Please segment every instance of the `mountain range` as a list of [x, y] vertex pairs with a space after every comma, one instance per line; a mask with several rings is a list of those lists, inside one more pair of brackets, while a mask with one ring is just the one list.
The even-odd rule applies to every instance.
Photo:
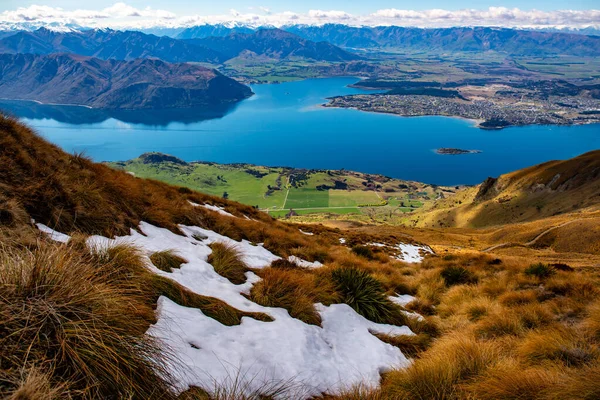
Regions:
[[39, 101], [44, 103], [73, 104], [105, 109], [159, 109], [192, 107], [234, 102], [242, 100], [252, 95], [251, 89], [213, 70], [196, 65], [184, 63], [173, 64], [154, 59], [138, 59], [130, 61], [106, 60], [85, 56], [66, 54], [36, 55], [32, 54], [0, 54], [0, 92], [4, 98]]
[[316, 42], [302, 38], [294, 34], [278, 29], [261, 29], [252, 33], [239, 33], [235, 31], [226, 36], [213, 36], [200, 39], [192, 39], [186, 42], [200, 47], [204, 47], [224, 54], [227, 59], [235, 58], [245, 52], [249, 52], [275, 59], [282, 59], [290, 57], [296, 57], [327, 61], [350, 61], [362, 58], [346, 51], [325, 41]]
[[557, 54], [583, 56], [600, 56], [600, 37], [565, 33], [518, 30], [514, 29], [477, 27], [473, 28], [461, 27], [430, 29], [410, 28], [393, 26], [385, 27], [354, 27], [336, 24], [329, 24], [321, 26], [289, 26], [287, 30], [304, 38], [315, 41], [327, 41], [335, 45], [350, 48], [397, 47], [416, 50], [441, 51], [468, 51], [481, 52], [490, 50], [507, 53], [511, 55], [525, 55], [532, 56]]
[[197, 62], [222, 63], [246, 51], [278, 58], [297, 56], [322, 61], [343, 61], [359, 59], [359, 57], [328, 43], [317, 43], [280, 30], [260, 30], [247, 34], [233, 33], [225, 37], [214, 37], [202, 39], [186, 40], [175, 39], [165, 36], [160, 37], [135, 31], [96, 30], [60, 32], [43, 28], [30, 32], [20, 32], [0, 39], [0, 53], [24, 53], [41, 54], [68, 53], [105, 59], [130, 60], [141, 58], [156, 58], [169, 62]]
[[[504, 28], [476, 27], [461, 27], [426, 29], [394, 26], [356, 27], [339, 24], [326, 24], [321, 26], [311, 25], [293, 25], [280, 28], [310, 41], [320, 42], [324, 41], [343, 48], [356, 48], [365, 49], [393, 47], [414, 50], [441, 51], [470, 51], [479, 52], [491, 50], [516, 55], [526, 55], [531, 56], [560, 54], [581, 56], [600, 55], [600, 36], [594, 36], [598, 31], [591, 29], [578, 31], [566, 30], [528, 30]], [[185, 29], [176, 36], [180, 38], [204, 38], [212, 36], [226, 36], [237, 32], [250, 33], [251, 27], [219, 25], [202, 25]]]

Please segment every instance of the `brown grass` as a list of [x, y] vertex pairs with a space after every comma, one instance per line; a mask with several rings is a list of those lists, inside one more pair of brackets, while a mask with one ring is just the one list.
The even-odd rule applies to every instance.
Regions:
[[273, 269], [266, 269], [260, 273], [262, 280], [255, 284], [252, 289], [250, 295], [250, 299], [255, 302], [264, 306], [271, 307], [279, 307], [287, 309], [290, 315], [309, 324], [320, 325], [321, 319], [314, 306], [318, 296], [316, 292], [315, 277], [311, 274], [295, 272], [291, 270]]
[[228, 279], [235, 284], [242, 284], [246, 282], [246, 277], [245, 273], [249, 270], [245, 263], [241, 259], [241, 255], [238, 249], [230, 245], [222, 243], [214, 243], [210, 245], [212, 252], [209, 256], [208, 261], [213, 267], [218, 274]]
[[180, 268], [182, 264], [189, 262], [181, 257], [177, 255], [174, 250], [166, 250], [164, 251], [156, 252], [151, 255], [150, 259], [153, 265], [159, 269], [165, 272], [171, 272], [175, 269]]
[[523, 358], [535, 364], [547, 361], [558, 362], [562, 363], [566, 366], [578, 367], [583, 365], [588, 364], [597, 359], [599, 354], [597, 346], [593, 344], [579, 332], [569, 328], [557, 326], [551, 329], [536, 331], [532, 332], [525, 337], [518, 349], [518, 354]]
[[[149, 337], [144, 334], [154, 313], [136, 283], [119, 272], [120, 266], [117, 262], [109, 267], [114, 273], [108, 272], [109, 266], [104, 263], [105, 273], [100, 274], [94, 258], [68, 247], [41, 244], [36, 250], [17, 249], [4, 245], [0, 250], [0, 328], [1, 366], [9, 377], [0, 387], [4, 387], [10, 397], [28, 391], [52, 393], [62, 387], [76, 398], [88, 399], [111, 396], [144, 399], [172, 397], [169, 386], [161, 377], [169, 376], [163, 366], [168, 355]], [[40, 372], [24, 380], [26, 385], [11, 386], [20, 380], [17, 375], [25, 365]], [[44, 379], [50, 382], [50, 386], [44, 383]]]
[[393, 372], [387, 375], [383, 393], [389, 394], [390, 398], [427, 400], [432, 399], [460, 399], [459, 384], [473, 377], [483, 373], [497, 361], [500, 353], [498, 346], [492, 343], [478, 341], [471, 336], [455, 335], [439, 339], [435, 344], [410, 366], [406, 369]]
[[476, 399], [487, 400], [535, 400], [547, 398], [552, 388], [559, 384], [564, 378], [560, 371], [550, 367], [538, 368], [524, 368], [513, 360], [507, 360], [499, 365], [490, 369], [486, 375], [479, 380], [473, 382], [467, 386], [467, 392], [471, 393]]

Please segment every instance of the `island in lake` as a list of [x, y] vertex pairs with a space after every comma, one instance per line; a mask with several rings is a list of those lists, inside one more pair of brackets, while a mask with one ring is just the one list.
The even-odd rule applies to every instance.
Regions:
[[454, 148], [439, 148], [435, 150], [436, 153], [442, 155], [454, 155], [471, 154], [475, 154], [482, 153], [482, 151], [480, 150], [469, 150]]

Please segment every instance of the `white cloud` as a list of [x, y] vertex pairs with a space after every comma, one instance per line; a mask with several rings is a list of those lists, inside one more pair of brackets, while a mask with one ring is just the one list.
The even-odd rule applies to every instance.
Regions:
[[591, 26], [600, 28], [600, 10], [558, 10], [554, 11], [522, 10], [517, 8], [493, 7], [481, 10], [472, 9], [454, 10], [450, 11], [441, 9], [421, 10], [381, 9], [370, 14], [356, 15], [339, 10], [311, 10], [306, 13], [295, 13], [290, 11], [275, 13], [265, 7], [256, 7], [256, 13], [231, 10], [229, 14], [221, 15], [203, 15], [179, 16], [169, 11], [147, 7], [142, 9], [136, 8], [123, 2], [118, 2], [109, 7], [97, 10], [83, 9], [70, 11], [55, 7], [34, 5], [0, 12], [0, 28], [13, 25], [32, 27], [50, 25], [77, 25], [87, 27], [136, 28], [188, 26], [209, 23], [218, 23], [280, 26], [290, 24], [310, 24], [341, 23], [356, 26], [392, 25], [426, 27], [472, 26], [541, 27], [568, 27], [579, 28]]

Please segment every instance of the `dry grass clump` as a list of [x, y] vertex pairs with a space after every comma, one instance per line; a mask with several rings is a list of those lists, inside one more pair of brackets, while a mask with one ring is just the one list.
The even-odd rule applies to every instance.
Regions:
[[250, 299], [255, 302], [264, 306], [271, 307], [279, 307], [287, 309], [290, 315], [309, 324], [317, 325], [321, 325], [321, 319], [313, 304], [318, 301], [319, 296], [315, 281], [315, 276], [311, 274], [292, 270], [280, 269], [266, 269], [260, 272], [262, 280], [256, 283], [252, 288], [250, 294]]
[[520, 335], [529, 330], [540, 328], [550, 324], [554, 321], [554, 317], [548, 309], [542, 305], [538, 304], [532, 304], [523, 306], [517, 306], [507, 309], [499, 309], [498, 311], [483, 318], [475, 325], [475, 330], [480, 337], [492, 338], [507, 335]]
[[600, 398], [600, 365], [596, 364], [569, 371], [565, 379], [563, 379], [548, 393], [547, 398], [553, 400], [571, 399], [594, 400]]
[[238, 249], [233, 246], [223, 243], [214, 243], [210, 245], [212, 252], [209, 256], [208, 261], [213, 267], [218, 274], [228, 279], [235, 284], [242, 284], [246, 282], [246, 272], [249, 270], [247, 266], [241, 259], [241, 255]]
[[379, 333], [372, 332], [372, 334], [382, 341], [399, 348], [406, 357], [416, 357], [430, 346], [432, 339], [431, 335], [425, 333], [421, 333], [414, 335], [399, 335], [395, 336]]
[[177, 255], [174, 250], [166, 250], [153, 253], [150, 257], [152, 264], [159, 269], [165, 272], [171, 272], [175, 269], [180, 268], [182, 264], [189, 262], [181, 257]]
[[468, 335], [451, 335], [437, 340], [431, 348], [422, 354], [412, 365], [405, 369], [392, 372], [386, 378], [383, 390], [385, 394], [394, 399], [417, 399], [421, 400], [438, 399], [460, 399], [460, 384], [466, 382], [471, 378], [483, 373], [497, 362], [500, 354], [499, 346], [494, 343], [478, 341], [473, 337]]
[[599, 354], [597, 346], [593, 344], [579, 332], [577, 332], [570, 328], [558, 326], [550, 329], [541, 330], [532, 332], [526, 336], [519, 346], [518, 353], [521, 357], [533, 363], [540, 363], [546, 361], [560, 362], [569, 367], [573, 366], [578, 367], [596, 360]]
[[521, 291], [515, 291], [507, 292], [500, 296], [499, 295], [498, 301], [503, 305], [507, 306], [511, 306], [527, 304], [532, 303], [537, 301], [537, 292], [533, 290], [525, 290]]
[[597, 339], [600, 340], [600, 301], [593, 302], [588, 308], [587, 315], [583, 323], [583, 325], [587, 332], [588, 332]]
[[495, 367], [491, 368], [485, 376], [471, 383], [466, 386], [466, 391], [471, 394], [473, 398], [484, 400], [535, 400], [548, 398], [553, 388], [557, 386], [560, 382], [564, 380], [564, 375], [558, 370], [548, 366], [543, 367], [525, 368], [513, 360], [505, 360]]
[[[96, 259], [71, 247], [40, 244], [36, 250], [17, 249], [5, 245], [0, 250], [0, 346], [0, 362], [3, 372], [0, 385], [5, 396], [16, 398], [17, 393], [26, 394], [29, 390], [37, 394], [67, 392], [73, 398], [87, 399], [96, 398], [167, 399], [172, 397], [169, 386], [162, 378], [168, 376], [164, 367], [165, 359], [169, 357], [152, 339], [144, 334], [154, 313], [144, 294], [130, 277], [120, 272], [118, 263], [113, 264], [109, 271], [100, 271]], [[25, 379], [18, 375], [33, 370]]]

